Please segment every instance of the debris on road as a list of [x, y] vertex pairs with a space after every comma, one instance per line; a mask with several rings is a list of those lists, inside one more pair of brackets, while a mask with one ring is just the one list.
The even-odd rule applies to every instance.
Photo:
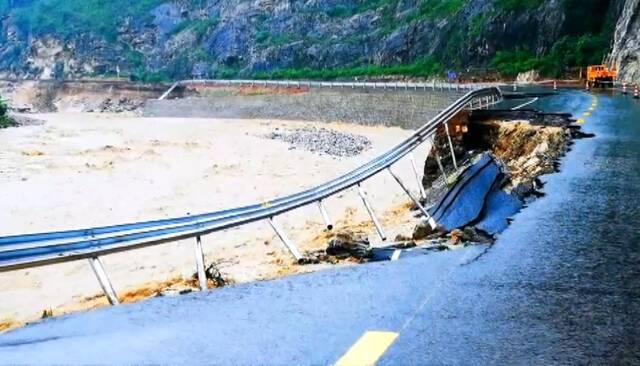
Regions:
[[372, 255], [372, 248], [366, 234], [359, 232], [355, 232], [346, 230], [332, 235], [328, 241], [326, 248], [305, 253], [304, 258], [301, 264], [315, 264], [323, 262], [335, 264], [343, 260], [349, 260], [364, 261]]
[[[213, 282], [214, 287], [219, 288], [217, 287], [222, 287], [227, 286], [228, 282], [223, 276], [218, 267], [216, 263], [212, 263], [205, 269], [205, 273], [207, 280]], [[194, 279], [197, 278], [197, 274], [194, 274]]]

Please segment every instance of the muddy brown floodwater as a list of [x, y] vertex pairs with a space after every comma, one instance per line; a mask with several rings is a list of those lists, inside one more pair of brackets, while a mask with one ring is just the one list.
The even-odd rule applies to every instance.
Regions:
[[[0, 130], [0, 202], [2, 202], [0, 236], [114, 224], [208, 212], [267, 200], [307, 188], [351, 170], [390, 148], [412, 132], [395, 127], [360, 126], [355, 124], [317, 123], [294, 121], [194, 118], [141, 118], [128, 114], [64, 113], [34, 115], [45, 124]], [[106, 303], [87, 261], [67, 263], [0, 274], [0, 319], [8, 326], [36, 319], [47, 309], [55, 315]], [[258, 223], [204, 237], [206, 263], [216, 262], [225, 276], [236, 283], [275, 277], [285, 273], [314, 270], [323, 266], [293, 266], [291, 259], [266, 223]], [[103, 260], [116, 289], [120, 294], [144, 292], [167, 280], [179, 283], [193, 274], [192, 241], [183, 241], [135, 251], [105, 256]], [[371, 147], [357, 156], [340, 158], [299, 150], [290, 150], [289, 143], [265, 138], [277, 128], [284, 130], [311, 126], [364, 136], [371, 141]], [[392, 236], [396, 230], [410, 230], [413, 219], [408, 211], [395, 209], [406, 205], [407, 199], [391, 178], [382, 174], [363, 184]], [[311, 206], [294, 211], [279, 218], [288, 235], [304, 250], [317, 248], [322, 242], [324, 224], [316, 206]], [[374, 234], [359, 198], [354, 191], [346, 191], [326, 201], [329, 213], [338, 227], [361, 226]], [[417, 190], [410, 162], [401, 161], [396, 171]], [[371, 234], [371, 243], [379, 240]]]

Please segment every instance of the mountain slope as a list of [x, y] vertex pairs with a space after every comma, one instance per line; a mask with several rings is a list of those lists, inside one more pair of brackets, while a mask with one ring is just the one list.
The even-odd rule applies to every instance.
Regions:
[[618, 67], [620, 80], [628, 82], [640, 82], [640, 0], [627, 0], [624, 5], [621, 15], [616, 28], [614, 44], [611, 56], [612, 62]]
[[[509, 76], [535, 67], [547, 74], [560, 75], [568, 71], [567, 67], [601, 61], [611, 42], [612, 33], [622, 0], [275, 0], [136, 0], [0, 0], [0, 77], [72, 78], [91, 75], [128, 75], [135, 79], [155, 80], [194, 77], [223, 77], [246, 76], [277, 77], [336, 77], [357, 75], [402, 74], [424, 76], [450, 69], [460, 72], [470, 68], [489, 67]], [[587, 14], [602, 14], [598, 19], [591, 19]]]

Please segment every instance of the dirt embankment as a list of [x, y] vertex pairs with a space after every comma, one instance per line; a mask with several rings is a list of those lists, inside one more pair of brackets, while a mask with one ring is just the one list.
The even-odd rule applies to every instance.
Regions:
[[522, 198], [526, 198], [531, 195], [538, 195], [537, 190], [542, 187], [538, 178], [542, 175], [552, 173], [558, 170], [560, 158], [570, 149], [572, 139], [593, 136], [582, 132], [580, 128], [568, 114], [544, 114], [531, 110], [522, 111], [499, 111], [495, 112], [483, 111], [476, 112], [470, 117], [469, 130], [464, 139], [464, 145], [470, 150], [489, 150], [505, 165], [509, 177], [506, 189]]
[[0, 81], [0, 95], [7, 99], [13, 111], [19, 113], [79, 112], [116, 112], [133, 111], [141, 107], [144, 101], [151, 98], [156, 98], [169, 87], [163, 84], [151, 85], [138, 84], [126, 82], [88, 81]]
[[555, 170], [559, 157], [565, 152], [569, 138], [569, 134], [566, 128], [561, 127], [533, 125], [527, 121], [502, 122], [498, 121], [478, 122], [476, 128], [484, 130], [485, 142], [491, 146], [491, 150], [495, 156], [502, 160], [507, 166], [512, 186], [517, 186], [521, 184], [530, 184], [541, 175], [550, 173]]

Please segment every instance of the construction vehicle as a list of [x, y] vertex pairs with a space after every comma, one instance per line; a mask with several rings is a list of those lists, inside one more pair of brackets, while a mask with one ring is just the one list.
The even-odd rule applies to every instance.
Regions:
[[609, 68], [609, 66], [605, 64], [600, 65], [594, 65], [588, 66], [587, 71], [587, 82], [589, 85], [589, 87], [612, 86], [614, 81], [617, 76], [617, 70]]

